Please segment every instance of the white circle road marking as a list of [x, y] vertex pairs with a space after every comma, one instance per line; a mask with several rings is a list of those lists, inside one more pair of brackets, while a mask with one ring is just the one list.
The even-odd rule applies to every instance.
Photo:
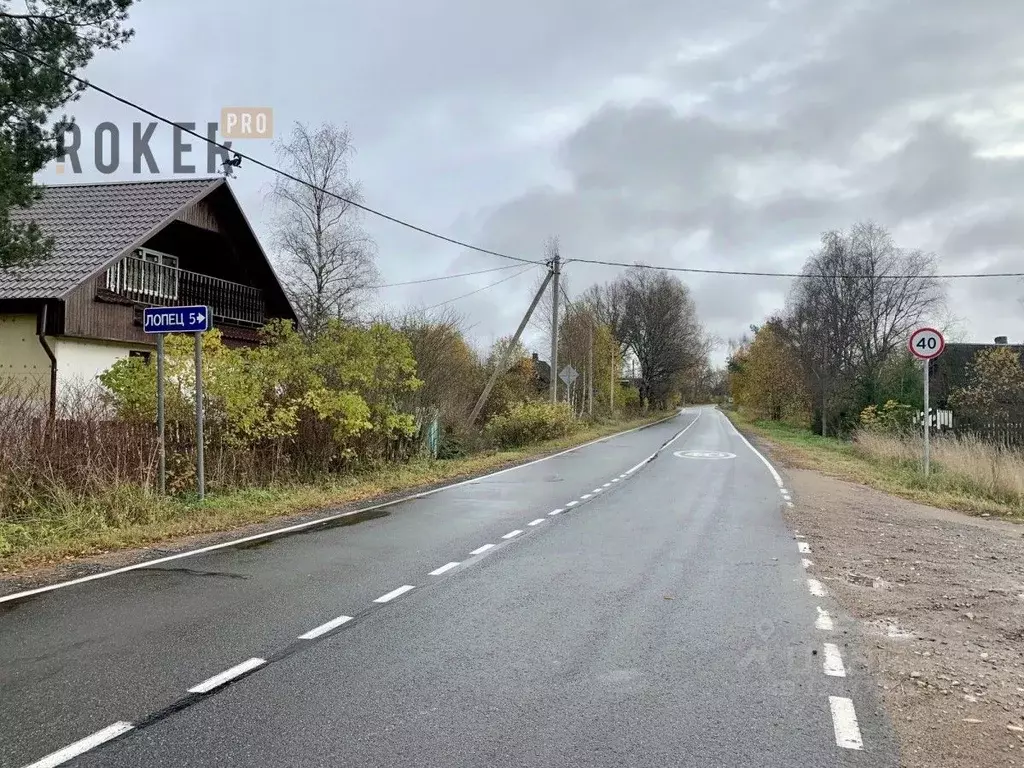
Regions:
[[736, 458], [736, 454], [716, 451], [710, 451], [691, 450], [687, 451], [677, 451], [672, 454], [679, 458], [710, 459], [731, 459]]

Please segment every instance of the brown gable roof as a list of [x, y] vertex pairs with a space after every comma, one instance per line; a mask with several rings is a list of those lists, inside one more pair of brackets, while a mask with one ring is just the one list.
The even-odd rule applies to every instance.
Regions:
[[16, 208], [11, 211], [12, 221], [23, 223], [34, 219], [47, 236], [54, 237], [55, 243], [51, 256], [39, 264], [0, 271], [0, 299], [37, 299], [62, 297], [91, 276], [144, 242], [186, 208], [226, 182], [223, 177], [158, 181], [57, 185], [46, 187], [40, 199], [27, 209]]

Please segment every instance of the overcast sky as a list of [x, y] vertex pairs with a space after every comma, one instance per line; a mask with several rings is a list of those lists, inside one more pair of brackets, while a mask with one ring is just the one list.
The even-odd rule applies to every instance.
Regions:
[[[941, 273], [1024, 271], [1024, 3], [1019, 0], [716, 0], [526, 0], [502, 5], [471, 0], [347, 3], [324, 0], [141, 0], [131, 13], [137, 37], [122, 51], [100, 54], [85, 74], [98, 84], [178, 121], [215, 122], [223, 105], [271, 106], [279, 136], [294, 121], [348, 124], [358, 151], [352, 165], [368, 204], [448, 235], [528, 258], [542, 258], [545, 238], [559, 235], [563, 256], [735, 270], [798, 271], [822, 232], [871, 218], [891, 230], [901, 246], [936, 252]], [[709, 331], [727, 340], [782, 306], [789, 279], [685, 276]], [[498, 266], [501, 262], [368, 218], [365, 224], [379, 245], [379, 269], [387, 283]], [[1001, 333], [1024, 342], [1024, 284], [1013, 278], [949, 282], [950, 309], [962, 340], [988, 340]], [[536, 277], [528, 273], [455, 303], [480, 344], [514, 331]], [[512, 271], [382, 291], [382, 305], [435, 304], [516, 273]], [[269, 245], [268, 173], [244, 165], [232, 185], [265, 245]], [[122, 155], [130, 151], [132, 111], [91, 92], [70, 109], [87, 134], [103, 119], [123, 125]], [[617, 270], [576, 264], [566, 267], [574, 291], [615, 276]], [[163, 176], [170, 176], [171, 129], [159, 128], [151, 141]], [[133, 178], [129, 162], [114, 176], [39, 174], [42, 182]], [[274, 149], [268, 141], [244, 140], [235, 148], [271, 162]]]

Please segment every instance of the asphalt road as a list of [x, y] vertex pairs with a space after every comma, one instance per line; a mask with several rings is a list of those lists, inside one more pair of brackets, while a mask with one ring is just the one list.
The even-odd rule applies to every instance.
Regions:
[[[707, 407], [555, 457], [310, 531], [207, 553], [0, 605], [0, 767], [12, 766], [282, 766], [896, 766], [892, 738], [852, 639], [857, 635], [813, 578], [812, 556], [782, 523], [781, 506], [790, 502], [769, 468], [717, 411]], [[238, 676], [218, 687], [218, 675], [234, 669]]]

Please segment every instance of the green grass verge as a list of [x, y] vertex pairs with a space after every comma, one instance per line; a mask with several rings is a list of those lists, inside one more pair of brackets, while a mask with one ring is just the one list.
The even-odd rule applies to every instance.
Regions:
[[767, 441], [773, 457], [785, 466], [815, 470], [831, 476], [865, 485], [890, 494], [928, 505], [975, 514], [989, 514], [1021, 519], [1024, 515], [1024, 494], [1020, 479], [1024, 471], [1024, 457], [983, 444], [950, 440], [936, 440], [930, 476], [926, 478], [922, 472], [919, 442], [914, 440], [868, 436], [857, 442], [822, 437], [805, 429], [782, 423], [754, 420], [737, 411], [724, 411], [738, 429]]
[[518, 449], [486, 452], [449, 460], [419, 460], [335, 478], [320, 484], [288, 485], [209, 495], [203, 503], [170, 497], [161, 498], [136, 487], [111, 488], [104, 495], [86, 500], [56, 497], [46, 517], [16, 523], [0, 521], [0, 573], [16, 573], [27, 568], [150, 545], [191, 536], [227, 531], [284, 517], [368, 500], [402, 491], [486, 473], [666, 418], [671, 413], [661, 413], [642, 418], [600, 424], [566, 437]]

